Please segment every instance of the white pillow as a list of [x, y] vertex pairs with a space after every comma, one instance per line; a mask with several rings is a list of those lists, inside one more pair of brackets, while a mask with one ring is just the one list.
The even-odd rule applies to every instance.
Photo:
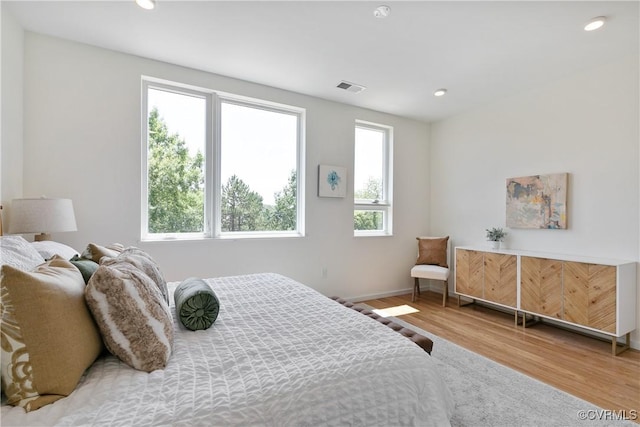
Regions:
[[54, 255], [58, 255], [67, 260], [69, 260], [74, 256], [79, 254], [79, 252], [72, 248], [64, 244], [58, 242], [52, 241], [37, 241], [30, 243], [42, 257], [47, 260], [52, 258]]
[[43, 263], [44, 259], [31, 244], [22, 237], [17, 235], [12, 235], [8, 236], [0, 236], [0, 265], [8, 265], [23, 271], [31, 271], [37, 266]]

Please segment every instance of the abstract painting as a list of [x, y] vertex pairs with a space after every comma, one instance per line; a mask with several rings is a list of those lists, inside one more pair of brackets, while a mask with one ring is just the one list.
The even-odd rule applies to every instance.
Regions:
[[347, 185], [346, 178], [346, 168], [344, 167], [324, 165], [319, 165], [318, 188], [318, 197], [345, 197]]
[[567, 229], [567, 187], [568, 173], [540, 175], [512, 178], [508, 178], [506, 182], [506, 226], [510, 228], [562, 229]]

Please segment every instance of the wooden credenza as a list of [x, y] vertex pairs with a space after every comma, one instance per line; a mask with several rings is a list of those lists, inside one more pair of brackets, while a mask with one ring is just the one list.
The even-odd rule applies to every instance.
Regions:
[[[526, 314], [549, 319], [612, 336], [612, 353], [617, 354], [630, 345], [630, 332], [636, 328], [636, 262], [511, 250], [494, 250], [469, 247], [455, 247], [455, 277], [454, 288], [456, 294], [514, 310], [516, 318], [522, 313], [523, 321]], [[617, 347], [617, 337], [626, 337], [626, 345], [621, 348]]]
[[455, 293], [514, 309], [517, 307], [517, 257], [514, 255], [474, 250], [460, 250], [456, 249], [456, 266]]

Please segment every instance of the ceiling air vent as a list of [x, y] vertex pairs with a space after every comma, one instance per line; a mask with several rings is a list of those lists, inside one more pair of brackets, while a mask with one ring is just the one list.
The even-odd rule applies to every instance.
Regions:
[[354, 93], [358, 93], [366, 89], [366, 87], [361, 85], [344, 81], [341, 81], [337, 86], [337, 88], [343, 89], [349, 92]]

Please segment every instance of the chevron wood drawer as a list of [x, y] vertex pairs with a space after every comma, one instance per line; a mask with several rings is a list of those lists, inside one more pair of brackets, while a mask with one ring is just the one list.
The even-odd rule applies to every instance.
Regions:
[[[636, 262], [568, 255], [509, 250], [491, 250], [468, 247], [455, 247], [455, 280], [454, 287], [456, 294], [513, 309], [517, 318], [519, 312], [524, 316], [522, 324], [526, 326], [526, 314], [539, 319], [547, 319], [611, 336], [613, 354], [617, 354], [630, 346], [630, 334], [635, 328], [636, 304]], [[620, 348], [617, 342], [618, 337], [626, 337], [626, 343]]]
[[517, 260], [515, 255], [488, 252], [473, 250], [456, 249], [456, 259], [455, 290], [457, 294], [498, 304], [513, 309], [517, 308]]

